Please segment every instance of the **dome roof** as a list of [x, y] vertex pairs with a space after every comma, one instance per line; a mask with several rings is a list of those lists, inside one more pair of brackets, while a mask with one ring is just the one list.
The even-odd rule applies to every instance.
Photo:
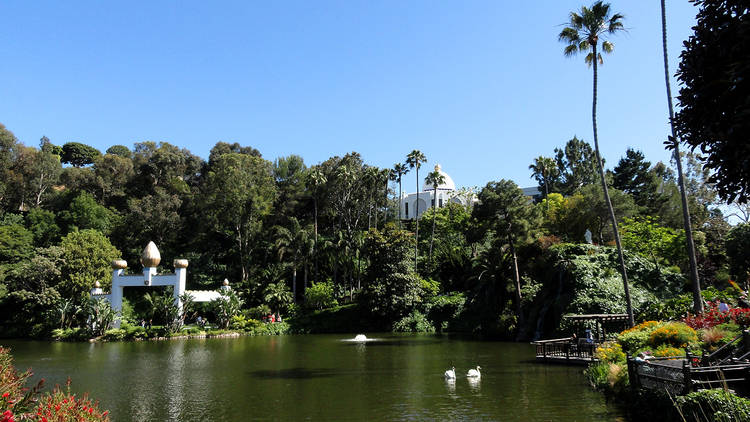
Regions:
[[[439, 172], [444, 178], [444, 182], [438, 185], [438, 190], [455, 190], [455, 184], [451, 177], [446, 173], [442, 170], [440, 164], [435, 164], [434, 170]], [[435, 187], [431, 184], [430, 184], [425, 180], [422, 190], [425, 191], [432, 191]]]

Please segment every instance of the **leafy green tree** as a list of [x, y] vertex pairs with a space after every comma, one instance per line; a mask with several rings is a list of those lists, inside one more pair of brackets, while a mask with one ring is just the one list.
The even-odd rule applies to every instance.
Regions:
[[256, 157], [262, 157], [260, 152], [255, 148], [248, 146], [242, 146], [238, 143], [217, 142], [210, 152], [209, 157], [208, 164], [210, 168], [215, 163], [217, 159], [223, 155], [232, 153], [255, 156]]
[[113, 212], [98, 203], [94, 197], [87, 192], [83, 191], [78, 194], [70, 203], [68, 209], [58, 214], [66, 232], [69, 232], [78, 229], [93, 229], [105, 234], [109, 234], [115, 224], [116, 216]]
[[417, 260], [418, 256], [419, 230], [419, 194], [420, 190], [419, 183], [420, 182], [419, 175], [419, 170], [422, 164], [427, 162], [426, 156], [420, 150], [414, 150], [407, 155], [406, 162], [409, 166], [411, 168], [415, 169], [416, 173], [416, 187], [417, 199], [415, 209], [415, 238], [416, 240], [414, 245], [415, 249], [414, 262], [415, 260], [415, 270], [417, 270], [418, 266]]
[[1, 123], [0, 124], [0, 206], [7, 206], [9, 189], [8, 183], [11, 178], [11, 171], [16, 151], [19, 146], [18, 141], [14, 134]]
[[[558, 172], [562, 180], [550, 180], [551, 186], [558, 187], [559, 191], [565, 195], [571, 195], [583, 187], [595, 183], [597, 171], [596, 160], [596, 156], [590, 145], [586, 142], [575, 136], [567, 142], [563, 149], [555, 148], [555, 160], [558, 168]], [[550, 171], [550, 175], [555, 174]]]
[[248, 279], [251, 253], [256, 243], [255, 239], [262, 229], [264, 219], [270, 212], [276, 194], [276, 190], [270, 163], [254, 155], [230, 153], [218, 157], [206, 177], [206, 181], [203, 187], [203, 213], [207, 230], [213, 232], [232, 242], [232, 252], [240, 269], [241, 280], [245, 283]]
[[398, 229], [392, 224], [387, 224], [382, 231], [371, 229], [365, 239], [365, 247], [370, 259], [370, 264], [365, 273], [365, 286], [362, 293], [359, 297], [361, 305], [375, 315], [389, 322], [396, 321], [409, 313], [417, 306], [422, 303], [424, 290], [421, 278], [414, 271], [409, 255], [414, 239], [408, 231]]
[[132, 159], [132, 153], [129, 148], [123, 145], [113, 145], [106, 150], [106, 154], [114, 155], [123, 158]]
[[613, 187], [633, 196], [635, 201], [638, 205], [646, 207], [649, 203], [655, 199], [657, 187], [657, 182], [650, 171], [651, 163], [645, 160], [644, 154], [631, 148], [627, 148], [625, 157], [621, 158], [613, 170]]
[[45, 247], [50, 246], [60, 238], [61, 231], [55, 220], [56, 217], [54, 212], [38, 208], [33, 208], [25, 217], [26, 226], [33, 234], [34, 240], [34, 244], [38, 246]]
[[[445, 178], [439, 171], [437, 165], [435, 170], [427, 175], [425, 181], [427, 185], [433, 185], [433, 214], [437, 214], [437, 202], [438, 204], [437, 190], [439, 185], [445, 183]], [[429, 261], [432, 262], [432, 257], [433, 245], [435, 230], [435, 218], [433, 218], [431, 235], [430, 239], [429, 254]]]
[[93, 164], [96, 158], [100, 156], [101, 152], [95, 148], [88, 145], [76, 142], [68, 142], [62, 146], [62, 163], [70, 164], [76, 167], [82, 167], [86, 165]]
[[682, 235], [673, 229], [667, 227], [663, 227], [654, 222], [651, 217], [629, 218], [622, 218], [620, 225], [622, 236], [623, 246], [628, 250], [638, 253], [651, 259], [658, 270], [660, 263], [665, 261], [669, 264], [677, 263], [681, 256], [684, 256], [684, 247], [680, 247], [680, 242], [682, 239]]
[[488, 183], [478, 195], [479, 203], [474, 207], [473, 216], [484, 225], [492, 229], [498, 238], [508, 245], [509, 252], [512, 259], [516, 311], [519, 321], [523, 321], [523, 315], [521, 307], [521, 278], [518, 264], [517, 247], [519, 243], [527, 242], [538, 224], [536, 210], [521, 190], [514, 182], [506, 180]]
[[26, 190], [29, 194], [30, 203], [37, 207], [41, 205], [50, 188], [58, 182], [62, 169], [59, 155], [53, 152], [49, 152], [44, 149], [37, 150], [29, 149], [29, 153], [31, 157], [31, 164], [27, 169], [25, 176], [25, 180]]
[[[136, 174], [131, 183], [132, 189], [144, 196], [158, 186], [169, 189], [175, 185], [175, 180], [179, 180], [189, 185], [197, 182], [201, 174], [201, 170], [204, 163], [200, 158], [192, 154], [189, 150], [172, 145], [166, 142], [155, 143], [149, 141], [136, 143], [133, 156], [133, 167]], [[177, 182], [177, 186], [182, 184]]]
[[0, 264], [5, 263], [14, 263], [28, 259], [33, 255], [33, 234], [22, 225], [15, 224], [11, 225], [4, 225], [0, 226]]
[[750, 282], [750, 224], [744, 223], [738, 225], [731, 229], [726, 239], [726, 253], [729, 260], [731, 273], [737, 278], [745, 282]]
[[[276, 214], [282, 219], [286, 216], [299, 214], [300, 210], [300, 202], [304, 199], [305, 179], [307, 168], [302, 157], [295, 155], [291, 155], [287, 157], [280, 157], [273, 161], [273, 173], [277, 188], [278, 194], [274, 209]], [[281, 220], [280, 224], [285, 224]]]
[[103, 287], [107, 288], [111, 283], [110, 265], [113, 260], [118, 259], [121, 255], [120, 251], [111, 244], [108, 238], [98, 231], [91, 229], [74, 231], [66, 235], [61, 242], [63, 264], [61, 268], [62, 274], [62, 279], [59, 290], [64, 297], [70, 297], [78, 299], [83, 298], [93, 287], [95, 282], [99, 281]]
[[736, 199], [745, 203], [750, 195], [750, 145], [747, 141], [750, 136], [750, 105], [747, 100], [750, 95], [750, 8], [745, 0], [694, 0], [699, 9], [693, 35], [685, 42], [677, 75], [682, 85], [679, 96], [680, 111], [675, 116], [676, 129], [684, 142], [694, 149], [699, 148], [706, 156], [706, 166], [713, 171], [712, 179], [722, 199], [731, 202]]
[[622, 22], [623, 15], [616, 13], [610, 16], [610, 5], [597, 0], [591, 8], [581, 7], [581, 13], [571, 12], [568, 26], [563, 29], [559, 35], [559, 40], [568, 43], [564, 51], [566, 56], [571, 56], [580, 52], [587, 53], [585, 59], [586, 63], [593, 66], [593, 86], [592, 119], [596, 160], [600, 175], [604, 196], [610, 212], [610, 217], [620, 259], [627, 310], [630, 326], [634, 325], [633, 313], [629, 290], [627, 274], [615, 215], [610, 200], [602, 161], [599, 147], [596, 115], [597, 105], [597, 92], [598, 64], [603, 62], [602, 56], [597, 49], [601, 38], [601, 48], [606, 53], [612, 53], [614, 46], [610, 41], [604, 40], [604, 36], [624, 30]]
[[63, 153], [62, 151], [62, 147], [53, 144], [48, 137], [44, 136], [40, 139], [40, 148], [39, 146], [40, 151], [58, 156], [58, 162], [61, 158]]
[[94, 184], [95, 188], [94, 193], [104, 204], [111, 205], [123, 206], [127, 195], [126, 189], [128, 184], [133, 178], [135, 174], [133, 167], [133, 162], [129, 157], [116, 154], [108, 153], [97, 158], [94, 162]]
[[170, 193], [166, 188], [155, 187], [153, 193], [140, 198], [130, 198], [127, 202], [127, 214], [124, 219], [127, 230], [131, 235], [128, 243], [130, 247], [139, 253], [141, 248], [150, 241], [154, 242], [165, 250], [172, 250], [177, 247], [177, 237], [183, 229], [183, 220], [179, 214], [183, 203], [179, 195]]
[[589, 185], [581, 190], [582, 200], [577, 203], [578, 207], [574, 212], [580, 215], [574, 218], [582, 222], [585, 227], [591, 230], [593, 236], [599, 244], [604, 244], [615, 239], [614, 233], [607, 228], [609, 222], [611, 222], [610, 204], [616, 214], [622, 217], [632, 217], [638, 215], [639, 211], [631, 196], [616, 189], [609, 189], [610, 199], [608, 204], [600, 185]]

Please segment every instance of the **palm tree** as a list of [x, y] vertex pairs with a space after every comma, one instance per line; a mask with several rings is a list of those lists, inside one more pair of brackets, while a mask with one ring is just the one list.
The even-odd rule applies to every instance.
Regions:
[[555, 160], [549, 157], [540, 156], [534, 159], [534, 163], [528, 167], [533, 171], [532, 175], [538, 178], [540, 177], [545, 190], [545, 199], [548, 198], [550, 181], [553, 175], [559, 174]]
[[418, 244], [419, 226], [419, 191], [420, 193], [419, 184], [419, 178], [418, 173], [422, 163], [427, 161], [426, 157], [420, 150], [414, 150], [407, 155], [406, 164], [408, 164], [410, 168], [416, 168], [416, 192], [417, 197], [415, 207], [415, 220], [416, 224], [415, 237], [416, 240], [415, 245], [415, 271], [417, 271]]
[[306, 259], [310, 245], [309, 229], [302, 227], [297, 218], [290, 217], [290, 224], [289, 228], [278, 226], [276, 228], [276, 238], [275, 245], [279, 259], [283, 261], [284, 255], [291, 255], [290, 263], [292, 268], [292, 292], [295, 303], [297, 296], [297, 269]]
[[429, 173], [426, 178], [425, 181], [427, 185], [433, 185], [433, 217], [431, 237], [430, 240], [429, 257], [430, 263], [432, 260], [432, 256], [433, 244], [435, 229], [435, 225], [437, 217], [437, 189], [439, 185], [445, 183], [445, 177], [441, 174], [439, 170], [439, 166], [436, 165], [434, 171]]
[[630, 326], [634, 326], [634, 321], [627, 276], [622, 248], [615, 215], [608, 192], [599, 146], [596, 120], [598, 64], [603, 64], [602, 54], [597, 49], [601, 37], [601, 50], [606, 53], [611, 53], [614, 47], [612, 43], [603, 39], [605, 35], [614, 34], [625, 29], [622, 23], [623, 15], [616, 13], [610, 16], [610, 5], [597, 0], [591, 8], [581, 7], [581, 13], [571, 12], [569, 26], [565, 27], [559, 35], [559, 40], [567, 44], [564, 50], [565, 56], [571, 56], [581, 52], [586, 54], [585, 61], [589, 66], [593, 65], [593, 85], [592, 118], [593, 132], [596, 157], [605, 199], [608, 207], [618, 252], [625, 293], [626, 305]]
[[406, 164], [402, 163], [396, 163], [392, 169], [390, 179], [398, 182], [399, 186], [399, 196], [398, 200], [399, 204], [399, 215], [398, 213], [399, 221], [399, 228], [401, 228], [401, 218], [402, 220], [400, 202], [402, 198], [402, 176], [408, 173], [409, 169]]
[[307, 180], [306, 180], [308, 188], [312, 190], [313, 195], [314, 215], [314, 239], [313, 252], [315, 263], [315, 273], [314, 275], [315, 281], [318, 281], [318, 261], [317, 257], [318, 243], [318, 196], [320, 188], [327, 183], [327, 179], [321, 168], [318, 166], [314, 166], [309, 171], [307, 175]]
[[687, 244], [687, 250], [689, 258], [691, 275], [691, 282], [693, 290], [693, 306], [695, 314], [701, 314], [703, 311], [703, 304], [697, 266], [693, 236], [684, 181], [681, 158], [679, 150], [679, 141], [676, 132], [674, 122], [674, 113], [671, 93], [670, 78], [668, 63], [666, 21], [666, 13], [665, 0], [661, 0], [662, 36], [665, 79], [666, 91], [668, 103], [669, 117], [672, 135], [669, 137], [670, 143], [669, 148], [674, 148], [674, 158], [677, 164], [678, 180], [678, 184], [681, 196], [684, 226]]

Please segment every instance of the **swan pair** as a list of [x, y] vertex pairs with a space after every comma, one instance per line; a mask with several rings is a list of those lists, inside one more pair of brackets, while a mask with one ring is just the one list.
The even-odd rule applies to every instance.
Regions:
[[[467, 372], [466, 376], [469, 378], [479, 378], [481, 377], [480, 366], [477, 366], [476, 369], [471, 369]], [[446, 370], [444, 375], [446, 379], [456, 379], [455, 367], [450, 368], [452, 369]]]

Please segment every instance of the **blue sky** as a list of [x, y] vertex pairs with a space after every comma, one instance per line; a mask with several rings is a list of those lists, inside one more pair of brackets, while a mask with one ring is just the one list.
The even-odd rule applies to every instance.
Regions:
[[[591, 72], [581, 57], [565, 58], [557, 36], [570, 12], [590, 3], [554, 0], [520, 1], [322, 1], [237, 2], [157, 1], [105, 2], [99, 1], [35, 2], [7, 0], [0, 3], [0, 51], [5, 63], [0, 69], [0, 119], [24, 144], [37, 146], [43, 134], [59, 145], [73, 140], [104, 150], [115, 143], [131, 146], [138, 141], [168, 141], [205, 158], [216, 141], [238, 142], [258, 148], [267, 160], [291, 154], [300, 154], [308, 165], [355, 150], [370, 164], [389, 168], [415, 148], [427, 155], [429, 168], [439, 162], [459, 186], [482, 186], [492, 180], [511, 179], [523, 187], [533, 185], [528, 167], [536, 156], [549, 155], [574, 135], [592, 143], [591, 112]], [[669, 160], [662, 144], [668, 132], [662, 63], [659, 1], [621, 1], [612, 3], [612, 9], [625, 15], [628, 31], [613, 38], [615, 50], [600, 68], [599, 103], [599, 133], [603, 156], [611, 169], [629, 146], [643, 151], [652, 162]], [[696, 10], [687, 0], [668, 1], [670, 67], [675, 72], [682, 41], [690, 35]]]

